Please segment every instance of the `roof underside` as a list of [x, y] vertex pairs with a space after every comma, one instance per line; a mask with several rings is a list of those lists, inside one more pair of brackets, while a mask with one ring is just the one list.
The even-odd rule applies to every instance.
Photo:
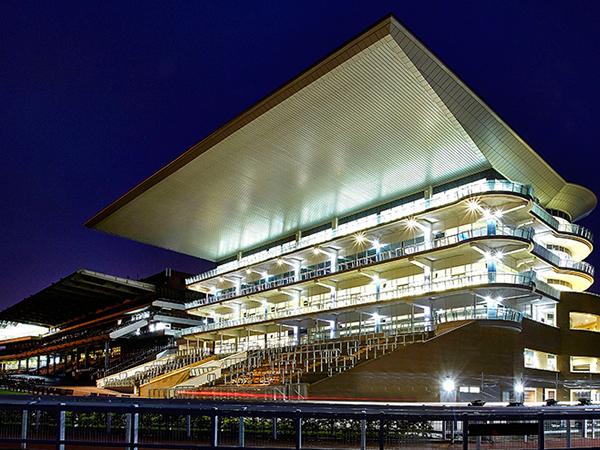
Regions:
[[154, 286], [150, 284], [103, 274], [86, 270], [79, 270], [31, 296], [0, 312], [0, 321], [26, 323], [50, 327], [54, 327], [97, 311], [120, 303], [124, 300], [133, 298], [145, 293], [154, 291]]
[[565, 211], [575, 218], [587, 214], [596, 204], [595, 196], [585, 188], [567, 183], [393, 18], [387, 18], [284, 87], [214, 133], [91, 219], [86, 225], [114, 234], [210, 260], [217, 260], [347, 214], [492, 167], [511, 180], [532, 185], [544, 206]]

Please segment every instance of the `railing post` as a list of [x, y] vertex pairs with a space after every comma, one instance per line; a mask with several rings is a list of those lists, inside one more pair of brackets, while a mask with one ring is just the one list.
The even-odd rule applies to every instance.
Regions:
[[451, 423], [451, 434], [450, 441], [451, 445], [454, 445], [455, 440], [456, 424], [457, 424], [456, 419], [453, 419]]
[[64, 410], [60, 410], [62, 411], [59, 411], [58, 424], [58, 442], [57, 449], [60, 450], [64, 450], [65, 448], [65, 443], [64, 445], [65, 437], [66, 413]]
[[572, 444], [571, 431], [571, 420], [567, 419], [566, 422], [566, 448], [571, 448]]
[[469, 442], [468, 425], [469, 424], [468, 419], [464, 418], [462, 422], [463, 450], [468, 450], [469, 446]]
[[26, 443], [28, 432], [28, 410], [24, 409], [22, 412], [21, 434], [21, 438], [22, 442], [20, 447], [23, 449], [27, 448], [27, 443]]
[[131, 413], [127, 413], [126, 415], [125, 413], [125, 422], [126, 420], [125, 427], [125, 441], [127, 445], [128, 443], [127, 449], [131, 448], [130, 447], [131, 439], [131, 433], [132, 429], [131, 428], [131, 424], [132, 420]]
[[191, 416], [188, 414], [186, 417], [186, 434], [187, 438], [191, 438]]
[[219, 434], [219, 418], [216, 414], [212, 416], [211, 417], [211, 447], [216, 447], [218, 446]]
[[[132, 427], [131, 432], [131, 436], [132, 436], [130, 448], [133, 450], [137, 450], [138, 439], [139, 423], [139, 413], [135, 412], [132, 414], [131, 427]], [[135, 403], [134, 408], [136, 408], [139, 406]]]
[[272, 438], [275, 442], [277, 439], [277, 433], [278, 435], [277, 428], [277, 417], [273, 417], [272, 420]]
[[545, 444], [544, 439], [545, 438], [544, 433], [544, 420], [541, 416], [538, 420], [538, 450], [542, 450], [545, 448]]
[[360, 430], [361, 434], [360, 439], [360, 450], [366, 450], [366, 419], [361, 419], [360, 424]]
[[302, 447], [302, 420], [300, 416], [299, 415], [294, 418], [295, 438], [295, 448], [296, 450], [300, 450]]
[[243, 448], [245, 445], [245, 428], [244, 417], [239, 417], [238, 438], [238, 443], [239, 447]]
[[380, 419], [379, 421], [378, 440], [378, 446], [379, 450], [384, 450], [385, 440], [384, 431], [385, 433], [384, 424], [385, 424], [384, 419]]

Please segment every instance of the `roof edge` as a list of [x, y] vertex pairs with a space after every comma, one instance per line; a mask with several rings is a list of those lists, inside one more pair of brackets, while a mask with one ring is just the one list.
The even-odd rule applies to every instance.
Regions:
[[94, 228], [113, 213], [178, 170], [209, 149], [253, 120], [264, 112], [280, 103], [318, 78], [340, 65], [362, 50], [367, 43], [371, 44], [390, 34], [392, 25], [398, 22], [392, 14], [388, 14], [363, 30], [359, 35], [349, 39], [342, 44], [333, 52], [320, 59], [298, 75], [284, 82], [253, 105], [245, 109], [197, 143], [190, 147], [182, 154], [139, 183], [87, 220], [84, 224], [87, 228]]

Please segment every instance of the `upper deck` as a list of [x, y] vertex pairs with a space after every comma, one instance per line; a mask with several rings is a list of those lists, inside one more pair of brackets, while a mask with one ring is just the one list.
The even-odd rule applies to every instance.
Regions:
[[567, 182], [557, 173], [445, 66], [393, 18], [389, 16], [212, 134], [89, 220], [86, 225], [106, 232], [211, 260], [220, 261], [244, 251], [377, 205], [491, 168], [512, 181], [533, 186], [542, 206], [566, 212], [573, 219], [586, 215], [596, 205], [596, 198], [588, 189]]

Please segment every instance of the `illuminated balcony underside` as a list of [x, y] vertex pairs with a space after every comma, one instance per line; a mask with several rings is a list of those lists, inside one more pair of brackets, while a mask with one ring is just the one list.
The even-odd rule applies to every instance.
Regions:
[[[509, 179], [533, 184], [543, 205], [568, 212], [574, 219], [586, 214], [597, 204], [594, 194], [582, 187], [566, 182], [447, 68], [393, 18], [387, 18], [212, 134], [88, 221], [87, 225], [114, 234], [200, 257], [218, 260], [324, 222], [389, 200], [492, 167]], [[228, 205], [228, 214], [223, 213], [222, 204]]]
[[[263, 297], [278, 293], [281, 288], [290, 286], [301, 288], [312, 285], [316, 280], [333, 280], [338, 282], [348, 277], [362, 276], [356, 270], [371, 268], [379, 273], [398, 267], [400, 263], [411, 265], [410, 260], [423, 256], [431, 258], [440, 258], [449, 259], [466, 251], [473, 251], [472, 245], [479, 244], [491, 249], [496, 248], [501, 248], [523, 253], [523, 259], [527, 258], [527, 253], [533, 250], [532, 254], [540, 258], [545, 257], [543, 264], [550, 263], [563, 272], [582, 277], [591, 284], [593, 272], [593, 267], [587, 263], [562, 260], [538, 245], [533, 245], [531, 229], [514, 229], [507, 227], [500, 227], [490, 235], [486, 227], [434, 240], [430, 243], [423, 243], [408, 247], [403, 247], [368, 256], [358, 257], [339, 263], [337, 271], [332, 272], [325, 267], [304, 273], [299, 281], [293, 275], [257, 286], [254, 291], [246, 289], [239, 294], [232, 292], [224, 296], [216, 298], [209, 298], [188, 305], [188, 308], [200, 308], [240, 298], [244, 303], [256, 295]], [[202, 314], [202, 309], [197, 309], [196, 314]]]
[[530, 292], [534, 291], [546, 295], [553, 290], [533, 278], [532, 274], [515, 274], [497, 273], [492, 276], [488, 273], [453, 277], [453, 278], [425, 283], [417, 286], [408, 286], [387, 290], [383, 290], [379, 293], [363, 295], [354, 295], [339, 297], [334, 301], [329, 299], [317, 304], [286, 310], [257, 315], [214, 323], [182, 330], [180, 335], [185, 336], [195, 335], [199, 336], [207, 333], [222, 332], [228, 329], [244, 328], [250, 325], [264, 324], [276, 321], [279, 322], [290, 319], [299, 319], [303, 317], [328, 314], [354, 308], [363, 308], [375, 305], [379, 306], [397, 301], [416, 302], [421, 299], [441, 294], [445, 296], [465, 290], [474, 290], [482, 287], [484, 293], [489, 293], [489, 289], [499, 287], [517, 289], [523, 289]]
[[[592, 250], [591, 233], [587, 228], [572, 224], [568, 227], [558, 221], [538, 205], [532, 202], [531, 188], [516, 183], [496, 180], [488, 181], [481, 180], [434, 195], [430, 200], [422, 199], [344, 224], [335, 229], [329, 229], [303, 238], [299, 241], [286, 243], [256, 255], [249, 256], [239, 261], [230, 262], [207, 272], [192, 277], [187, 280], [190, 289], [199, 288], [218, 276], [236, 274], [237, 270], [254, 265], [260, 267], [260, 263], [276, 257], [290, 256], [302, 256], [302, 250], [309, 251], [313, 245], [338, 245], [354, 233], [359, 232], [367, 233], [381, 230], [399, 223], [398, 221], [404, 218], [428, 217], [428, 219], [441, 220], [444, 214], [456, 214], [456, 208], [466, 208], [466, 201], [476, 196], [490, 204], [513, 202], [510, 209], [514, 209], [520, 204], [529, 206], [524, 212], [524, 217], [531, 217], [528, 212], [530, 208], [534, 216], [551, 228], [544, 233], [546, 240], [553, 239], [558, 242], [567, 241], [569, 246], [573, 248], [574, 258], [580, 260], [586, 257]], [[433, 215], [443, 215], [438, 218]], [[240, 277], [243, 273], [237, 272]]]

